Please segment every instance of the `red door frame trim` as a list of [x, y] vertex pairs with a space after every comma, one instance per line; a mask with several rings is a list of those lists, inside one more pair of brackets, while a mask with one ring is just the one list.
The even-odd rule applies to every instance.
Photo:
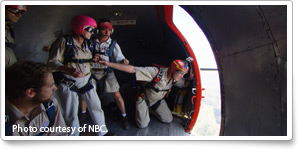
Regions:
[[[197, 89], [196, 92], [195, 109], [190, 122], [185, 131], [188, 133], [192, 130], [195, 124], [200, 110], [202, 94], [201, 85], [200, 71], [197, 63], [196, 58], [194, 54], [192, 49], [187, 41], [175, 25], [174, 26], [173, 19], [173, 5], [165, 5], [163, 6], [164, 18], [166, 23], [176, 34], [181, 40], [181, 41], [185, 46], [187, 48], [188, 52], [193, 59], [195, 61], [192, 61], [193, 64], [195, 68], [196, 86]], [[194, 98], [193, 96], [192, 101]]]

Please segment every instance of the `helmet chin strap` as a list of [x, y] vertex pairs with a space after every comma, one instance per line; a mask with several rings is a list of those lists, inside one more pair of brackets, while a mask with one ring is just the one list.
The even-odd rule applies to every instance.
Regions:
[[171, 76], [171, 79], [174, 80], [174, 72], [171, 71], [169, 67], [168, 71], [168, 75], [170, 72]]
[[175, 80], [174, 79], [174, 73], [171, 74], [171, 79]]
[[169, 80], [173, 83], [171, 84], [174, 84], [178, 81], [174, 79], [174, 73], [172, 73], [171, 78], [171, 80]]

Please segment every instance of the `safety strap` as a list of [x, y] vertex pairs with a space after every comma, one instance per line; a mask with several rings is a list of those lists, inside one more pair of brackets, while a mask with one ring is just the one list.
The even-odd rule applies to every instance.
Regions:
[[56, 108], [53, 102], [54, 101], [49, 101], [51, 102], [44, 102], [43, 104], [46, 110], [46, 113], [48, 117], [50, 122], [51, 122], [54, 117]]
[[155, 111], [160, 105], [160, 104], [162, 100], [160, 100], [158, 101], [150, 107], [151, 109]]
[[[154, 87], [156, 84], [157, 83], [160, 81], [163, 75], [163, 68], [156, 66], [154, 67], [157, 67], [158, 71], [156, 75], [151, 82], [147, 83], [145, 86], [146, 89], [152, 88], [150, 89], [154, 88]], [[157, 91], [156, 89], [155, 91]]]
[[[50, 123], [54, 117], [56, 108], [54, 104], [53, 105], [53, 101], [49, 101], [51, 102], [44, 102], [43, 105], [45, 108], [47, 116], [49, 120]], [[11, 130], [12, 126], [8, 115], [6, 113], [5, 116], [5, 136], [11, 136]], [[38, 134], [34, 136], [41, 136], [46, 132], [41, 132]], [[48, 127], [50, 124], [49, 122]]]
[[142, 92], [143, 93], [139, 93], [139, 95], [142, 99], [143, 101], [144, 99], [148, 107], [150, 107], [150, 103], [148, 99], [146, 97], [144, 93]]
[[[109, 50], [105, 52], [107, 53], [104, 55], [107, 55], [109, 58], [110, 62], [116, 62], [114, 55], [114, 49], [117, 42], [115, 41], [117, 40], [112, 40], [111, 44], [109, 46]], [[110, 73], [115, 69], [108, 67], [106, 68], [105, 69], [106, 74], [107, 73]]]
[[66, 45], [65, 43], [66, 48], [64, 54], [64, 59], [63, 64], [66, 65], [69, 61], [70, 63], [70, 59], [75, 55], [74, 48], [75, 46], [74, 45], [73, 38], [71, 36], [67, 35], [65, 36], [64, 37], [66, 41]]
[[92, 78], [92, 76], [90, 76], [90, 77], [87, 84], [81, 88], [78, 89], [75, 85], [74, 85], [76, 81], [71, 79], [69, 79], [63, 76], [61, 81], [60, 82], [66, 85], [70, 88], [71, 91], [81, 93], [79, 94], [83, 94], [88, 91], [89, 91], [95, 87], [90, 83]]
[[155, 111], [159, 106], [162, 100], [158, 100], [156, 103], [151, 106], [150, 105], [150, 101], [146, 98], [144, 93], [140, 93], [140, 98], [141, 96], [142, 100], [145, 100], [147, 106], [151, 108], [151, 109]]
[[[107, 56], [109, 57], [109, 61], [111, 62], [115, 62], [114, 53], [114, 49], [117, 42], [115, 41], [117, 40], [112, 40], [108, 48], [105, 52], [101, 52], [101, 49], [97, 50], [95, 49], [96, 47], [96, 42], [91, 41], [94, 43], [92, 54], [93, 54], [94, 57], [97, 53], [98, 54], [102, 55]], [[104, 70], [105, 73], [111, 73], [113, 70], [113, 68], [107, 67]], [[95, 65], [98, 66], [100, 64]], [[92, 64], [94, 65], [96, 64]]]
[[111, 45], [110, 43], [109, 49], [106, 53], [109, 57], [110, 62], [115, 62], [114, 53], [114, 49], [117, 42], [115, 41], [117, 40], [112, 40]]
[[145, 88], [148, 89], [150, 88], [151, 89], [155, 91], [156, 92], [165, 92], [171, 90], [169, 89], [161, 89], [155, 88], [155, 86], [161, 79], [163, 75], [164, 71], [164, 69], [158, 66], [154, 66], [159, 70], [154, 79], [150, 82], [145, 85]]
[[104, 71], [105, 73], [109, 73], [113, 72], [113, 68], [108, 67], [104, 69]]
[[93, 60], [91, 59], [69, 59], [69, 62], [78, 63], [87, 63]]
[[90, 77], [88, 83], [86, 85], [79, 89], [78, 90], [79, 93], [82, 94], [87, 93], [85, 92], [89, 91], [95, 87], [90, 83], [90, 82], [92, 78], [93, 77]]
[[[63, 64], [65, 65], [70, 62], [77, 63], [86, 63], [92, 61], [92, 59], [71, 59], [74, 57], [75, 53], [74, 49], [75, 45], [74, 47], [74, 42], [72, 37], [68, 35], [65, 35], [64, 37], [66, 41], [66, 48], [64, 54], [64, 60]], [[94, 46], [95, 48], [94, 42], [91, 40], [85, 40], [84, 42], [93, 53], [94, 50]]]
[[[101, 52], [100, 50], [96, 52], [95, 48], [93, 51], [93, 57], [97, 52], [97, 54], [104, 55], [109, 57], [109, 61], [112, 62], [116, 62], [115, 58], [114, 57], [114, 49], [117, 42], [116, 40], [112, 40], [108, 48], [109, 49], [104, 52]], [[113, 68], [108, 67], [104, 69], [104, 72], [107, 73], [111, 73], [113, 70]], [[96, 47], [95, 45], [94, 47]]]
[[[49, 121], [49, 123], [47, 127], [51, 126], [50, 125], [50, 123], [54, 117], [56, 108], [54, 104], [53, 105], [53, 101], [49, 101], [51, 102], [44, 102], [43, 104], [46, 110], [46, 114], [47, 114]], [[41, 136], [47, 132], [41, 132], [38, 134], [34, 136]]]
[[[157, 67], [159, 71], [158, 72], [151, 82], [149, 82], [144, 86], [142, 86], [141, 82], [137, 82], [140, 88], [137, 89], [139, 89], [136, 98], [136, 100], [139, 95], [143, 100], [145, 100], [146, 103], [148, 107], [150, 107], [150, 103], [145, 96], [146, 89], [150, 89], [149, 88], [155, 91], [156, 92], [169, 92], [171, 91], [171, 87], [170, 89], [159, 89], [154, 87], [161, 79], [163, 75], [164, 70], [161, 66], [157, 65], [154, 66]], [[156, 110], [159, 105], [161, 100], [160, 101], [153, 105], [151, 109]]]
[[[104, 52], [99, 51], [101, 50], [97, 51], [94, 49], [93, 50], [93, 55], [97, 54], [104, 55], [109, 57], [110, 62], [115, 62], [114, 55], [114, 49], [117, 42], [116, 40], [112, 40], [111, 44], [109, 45], [108, 50], [107, 50]], [[95, 43], [94, 41], [94, 46], [92, 47], [96, 47], [95, 44]]]

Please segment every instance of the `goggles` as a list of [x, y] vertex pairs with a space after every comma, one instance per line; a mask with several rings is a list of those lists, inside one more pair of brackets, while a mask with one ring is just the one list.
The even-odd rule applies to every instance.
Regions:
[[179, 74], [185, 76], [183, 75], [187, 74], [179, 70], [175, 71]]
[[14, 15], [22, 14], [24, 11], [25, 13], [25, 11], [17, 9], [15, 9], [15, 11], [8, 9], [6, 10], [9, 11], [11, 13], [16, 14]]
[[95, 28], [90, 26], [86, 26], [85, 28], [84, 26], [84, 30], [91, 33], [94, 33], [96, 29]]

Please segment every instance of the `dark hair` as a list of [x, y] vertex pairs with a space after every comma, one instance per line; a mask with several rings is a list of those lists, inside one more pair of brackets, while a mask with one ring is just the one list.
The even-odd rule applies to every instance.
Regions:
[[34, 88], [35, 91], [38, 92], [42, 89], [40, 88], [45, 85], [45, 76], [47, 73], [51, 73], [53, 71], [45, 64], [40, 62], [26, 61], [21, 61], [17, 62], [11, 66], [5, 69], [5, 90], [6, 98], [9, 99], [15, 99], [24, 96], [26, 90], [30, 88]]

